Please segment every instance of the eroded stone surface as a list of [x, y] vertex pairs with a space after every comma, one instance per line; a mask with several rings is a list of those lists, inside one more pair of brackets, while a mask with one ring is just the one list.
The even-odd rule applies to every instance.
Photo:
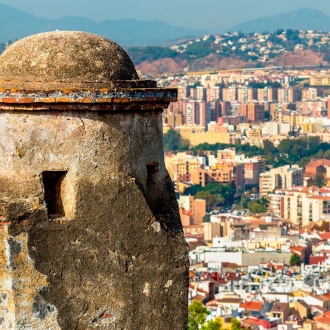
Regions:
[[[11, 222], [10, 233], [14, 237], [23, 233], [28, 233], [29, 251], [38, 272], [47, 276], [48, 285], [42, 291], [40, 297], [58, 312], [58, 323], [62, 329], [184, 329], [186, 320], [187, 252], [177, 211], [177, 204], [163, 160], [161, 128], [161, 111], [149, 113], [102, 114], [66, 112], [31, 113], [13, 112], [0, 113], [0, 151], [3, 156], [0, 160], [1, 169], [0, 178], [2, 200], [12, 201], [4, 206], [6, 219]], [[45, 210], [42, 176], [43, 171], [68, 171], [65, 177], [66, 183], [67, 214], [59, 219], [49, 219]]]
[[61, 329], [57, 321], [57, 312], [56, 307], [46, 302], [42, 297], [40, 293], [47, 287], [47, 276], [37, 271], [33, 260], [29, 257], [28, 246], [28, 233], [23, 233], [15, 236], [9, 235], [7, 226], [3, 226], [0, 230], [0, 329], [7, 330], [26, 329], [37, 330], [50, 329], [57, 330]]
[[3, 82], [16, 82], [18, 86], [24, 87], [29, 86], [28, 82], [43, 82], [43, 88], [47, 88], [47, 83], [62, 82], [80, 84], [78, 83], [90, 82], [94, 83], [103, 82], [108, 82], [116, 80], [130, 80], [138, 78], [134, 65], [127, 54], [119, 45], [112, 41], [90, 33], [69, 31], [56, 31], [52, 32], [42, 33], [27, 37], [16, 42], [6, 49], [1, 56], [0, 67], [0, 77]]

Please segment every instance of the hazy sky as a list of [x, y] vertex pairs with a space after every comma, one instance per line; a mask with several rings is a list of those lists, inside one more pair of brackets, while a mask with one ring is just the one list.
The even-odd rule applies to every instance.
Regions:
[[184, 27], [201, 29], [206, 28], [214, 28], [220, 32], [234, 25], [260, 17], [278, 14], [301, 8], [311, 8], [321, 10], [330, 16], [330, 0], [255, 0], [0, 0], [0, 3], [8, 5], [41, 17], [55, 19], [61, 18], [64, 16], [81, 16], [90, 18], [96, 21], [101, 21], [107, 19], [114, 19], [135, 18], [141, 20], [149, 20], [160, 19], [172, 25]]

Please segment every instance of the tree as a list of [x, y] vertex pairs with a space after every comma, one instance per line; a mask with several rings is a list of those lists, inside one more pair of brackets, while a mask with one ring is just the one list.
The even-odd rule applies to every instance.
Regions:
[[321, 173], [317, 173], [313, 181], [313, 184], [319, 188], [324, 187], [322, 186], [326, 186], [327, 182], [327, 180], [325, 179], [323, 174]]
[[210, 183], [203, 187], [200, 185], [194, 185], [185, 189], [184, 192], [185, 195], [194, 195], [195, 198], [204, 199], [206, 200], [207, 208], [210, 209], [226, 204], [227, 205], [232, 204], [234, 199], [235, 189], [231, 184], [224, 184], [213, 182], [215, 183]]
[[202, 325], [201, 330], [221, 330], [221, 321], [218, 319], [214, 319], [216, 320], [211, 320], [206, 323], [207, 324]]
[[231, 330], [239, 330], [241, 329], [241, 325], [240, 321], [235, 318], [232, 318], [231, 321]]
[[325, 159], [328, 159], [329, 161], [330, 157], [330, 150], [326, 150], [328, 151], [325, 151], [324, 155]]
[[248, 209], [253, 213], [261, 213], [267, 211], [268, 205], [269, 203], [267, 199], [263, 197], [262, 199], [258, 200], [254, 200], [248, 203]]
[[194, 185], [193, 185], [184, 189], [184, 195], [190, 195], [194, 196], [195, 195], [200, 191], [203, 189], [202, 185], [198, 184]]
[[175, 130], [171, 129], [163, 135], [163, 139], [165, 152], [166, 151], [189, 150], [189, 141], [181, 137], [180, 133]]
[[300, 259], [298, 255], [293, 253], [291, 256], [290, 261], [290, 265], [293, 266], [300, 265]]
[[205, 322], [206, 318], [210, 313], [206, 307], [200, 302], [195, 300], [193, 300], [191, 304], [188, 307], [188, 330], [198, 330]]
[[195, 196], [196, 199], [202, 199], [206, 200], [206, 203], [207, 209], [215, 208], [220, 205], [224, 203], [224, 198], [222, 195], [218, 194], [212, 194], [211, 192], [207, 191], [199, 191]]

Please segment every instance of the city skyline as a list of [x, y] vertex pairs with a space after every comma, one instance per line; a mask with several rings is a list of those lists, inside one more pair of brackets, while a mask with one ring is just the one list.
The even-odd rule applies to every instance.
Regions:
[[321, 0], [316, 0], [312, 3], [307, 0], [291, 0], [290, 2], [283, 0], [279, 0], [275, 2], [265, 2], [262, 0], [235, 0], [228, 2], [213, 0], [206, 0], [202, 3], [197, 0], [178, 0], [180, 1], [169, 0], [165, 2], [157, 0], [144, 0], [143, 3], [130, 0], [114, 0], [110, 1], [100, 0], [96, 0], [92, 2], [85, 0], [73, 0], [68, 3], [61, 0], [47, 2], [47, 6], [40, 0], [32, 0], [28, 2], [21, 0], [1, 0], [1, 4], [7, 5], [29, 13], [39, 17], [51, 19], [59, 19], [65, 16], [82, 17], [90, 18], [95, 21], [102, 21], [107, 19], [116, 20], [132, 18], [139, 20], [161, 20], [175, 26], [196, 29], [211, 29], [215, 31], [222, 32], [238, 24], [262, 17], [270, 16], [292, 11], [302, 8], [309, 8], [321, 11], [330, 16], [330, 4]]

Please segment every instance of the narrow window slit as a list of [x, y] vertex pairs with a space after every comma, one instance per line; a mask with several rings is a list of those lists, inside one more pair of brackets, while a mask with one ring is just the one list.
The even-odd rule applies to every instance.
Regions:
[[56, 218], [65, 217], [65, 212], [63, 204], [63, 194], [64, 186], [63, 182], [66, 175], [68, 171], [46, 171], [42, 173], [42, 177], [44, 188], [44, 197], [48, 212], [48, 216], [51, 218]]

